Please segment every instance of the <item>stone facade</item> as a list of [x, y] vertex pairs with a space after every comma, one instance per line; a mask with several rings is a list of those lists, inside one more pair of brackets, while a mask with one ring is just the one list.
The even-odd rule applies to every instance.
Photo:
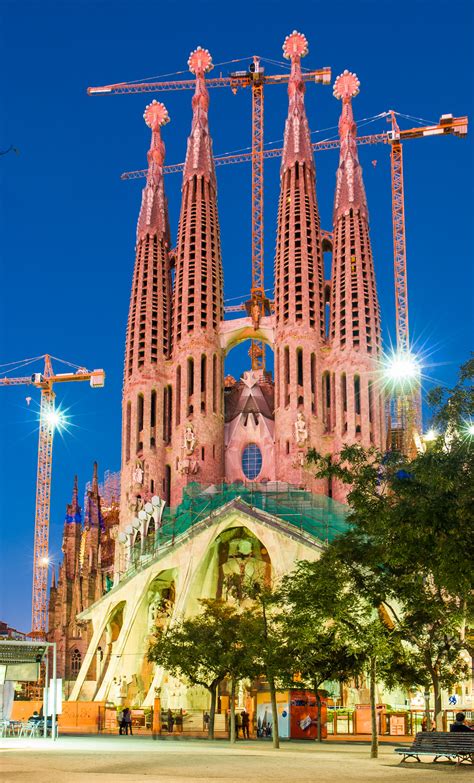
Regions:
[[57, 580], [54, 574], [50, 592], [48, 626], [48, 640], [57, 643], [57, 675], [64, 680], [66, 693], [79, 672], [90, 641], [90, 627], [77, 619], [78, 615], [111, 588], [113, 583], [115, 548], [115, 536], [118, 524], [118, 496], [108, 506], [102, 507], [97, 475], [97, 465], [95, 462], [91, 487], [86, 494], [84, 516], [78, 500], [78, 485], [75, 477], [71, 503], [67, 505], [63, 534], [62, 551], [63, 557]]
[[[358, 78], [346, 72], [335, 81], [335, 97], [343, 101], [339, 129], [341, 149], [337, 173], [332, 232], [321, 231], [316, 190], [316, 172], [304, 102], [305, 84], [300, 61], [308, 51], [305, 36], [294, 32], [285, 41], [284, 54], [291, 61], [278, 212], [273, 310], [256, 324], [248, 317], [224, 320], [223, 283], [216, 182], [208, 117], [209, 99], [205, 75], [212, 67], [211, 55], [200, 47], [191, 54], [188, 65], [195, 78], [191, 132], [188, 139], [176, 249], [172, 249], [163, 177], [164, 147], [160, 129], [170, 120], [164, 105], [153, 101], [143, 115], [152, 132], [147, 175], [137, 229], [136, 256], [127, 329], [123, 395], [121, 492], [119, 530], [114, 538], [107, 534], [107, 567], [113, 574], [113, 590], [104, 594], [104, 537], [96, 523], [84, 528], [74, 520], [78, 513], [77, 496], [69, 507], [64, 536], [64, 559], [58, 583], [51, 590], [50, 631], [61, 645], [61, 665], [66, 677], [71, 674], [70, 651], [77, 648], [83, 664], [71, 697], [151, 704], [155, 688], [163, 687], [165, 673], [153, 670], [145, 659], [145, 641], [156, 626], [178, 613], [196, 613], [199, 598], [223, 595], [215, 558], [219, 551], [230, 574], [235, 564], [224, 559], [221, 536], [232, 542], [243, 528], [246, 549], [265, 552], [274, 577], [290, 571], [297, 559], [317, 557], [325, 537], [318, 533], [295, 542], [294, 531], [280, 520], [277, 506], [264, 520], [243, 504], [213, 510], [205, 528], [184, 539], [175, 514], [185, 494], [184, 515], [192, 514], [192, 490], [212, 502], [222, 483], [255, 482], [264, 498], [269, 487], [291, 487], [323, 502], [344, 501], [344, 488], [315, 480], [305, 463], [306, 450], [313, 448], [324, 454], [337, 454], [344, 444], [384, 445], [384, 404], [377, 385], [377, 363], [380, 353], [380, 322], [362, 170], [358, 160], [352, 98], [358, 93]], [[246, 372], [241, 379], [224, 378], [224, 358], [237, 343], [260, 339], [274, 350], [274, 381], [268, 373]], [[161, 550], [164, 518], [178, 525]], [[84, 636], [70, 634], [77, 613], [87, 629]], [[332, 251], [330, 279], [324, 280], [323, 254]]]

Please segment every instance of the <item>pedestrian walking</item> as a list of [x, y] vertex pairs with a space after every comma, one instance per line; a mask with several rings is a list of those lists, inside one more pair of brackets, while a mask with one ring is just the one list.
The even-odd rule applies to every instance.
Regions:
[[169, 733], [173, 733], [173, 729], [175, 720], [173, 715], [171, 709], [168, 709], [167, 718], [168, 727], [168, 731]]
[[239, 732], [242, 728], [242, 718], [241, 714], [237, 712], [235, 715], [235, 735], [237, 740], [239, 737]]
[[204, 729], [209, 732], [210, 716], [209, 714], [206, 710], [203, 716], [203, 718]]
[[249, 739], [249, 729], [250, 717], [249, 713], [245, 710], [244, 709], [241, 713], [242, 733], [243, 738], [245, 739]]

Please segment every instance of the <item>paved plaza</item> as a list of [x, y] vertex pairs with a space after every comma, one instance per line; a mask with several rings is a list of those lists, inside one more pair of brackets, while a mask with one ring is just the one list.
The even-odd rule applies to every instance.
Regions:
[[450, 780], [454, 775], [458, 781], [472, 779], [472, 765], [458, 767], [447, 762], [400, 765], [392, 746], [382, 745], [378, 760], [370, 760], [368, 744], [332, 743], [319, 746], [315, 743], [283, 743], [281, 749], [274, 751], [270, 744], [240, 741], [234, 748], [221, 741], [211, 743], [203, 740], [156, 740], [134, 737], [64, 737], [53, 743], [49, 740], [25, 740], [16, 738], [0, 740], [0, 777], [3, 783], [72, 783], [99, 781], [103, 783], [134, 783], [146, 781], [164, 783], [181, 783], [185, 781], [211, 781], [215, 783], [259, 783], [269, 781], [273, 783], [310, 783], [376, 781], [395, 781], [399, 783], [425, 781], [432, 783]]

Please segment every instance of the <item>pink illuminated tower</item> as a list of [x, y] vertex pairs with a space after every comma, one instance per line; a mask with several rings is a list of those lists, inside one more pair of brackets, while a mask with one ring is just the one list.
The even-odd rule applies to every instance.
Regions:
[[304, 105], [305, 86], [301, 71], [301, 59], [309, 52], [306, 38], [296, 31], [286, 38], [283, 48], [284, 56], [291, 60], [291, 75], [288, 88], [289, 104], [284, 136], [284, 147], [282, 159], [275, 266], [275, 432], [276, 468], [278, 479], [301, 484], [301, 466], [303, 450], [310, 444], [317, 445], [320, 428], [318, 421], [320, 399], [318, 379], [321, 374], [321, 350], [325, 337], [323, 297], [323, 279], [320, 225], [316, 195], [315, 168], [309, 128]]
[[358, 158], [356, 140], [357, 130], [352, 111], [352, 98], [359, 93], [359, 82], [355, 74], [346, 71], [335, 80], [334, 96], [342, 101], [342, 110], [339, 122], [340, 158], [337, 174], [333, 217], [334, 233], [330, 336], [331, 354], [323, 380], [323, 411], [325, 430], [333, 435], [333, 451], [338, 451], [345, 442], [359, 442], [366, 446], [373, 444], [383, 447], [383, 403], [376, 381], [376, 363], [381, 347], [380, 320], [369, 230], [368, 211], [361, 167]]
[[170, 495], [172, 505], [180, 501], [183, 487], [191, 480], [210, 484], [223, 479], [223, 455], [224, 429], [223, 406], [223, 359], [219, 337], [219, 329], [223, 314], [223, 285], [215, 171], [208, 122], [209, 96], [204, 75], [213, 68], [210, 52], [199, 47], [190, 56], [188, 62], [190, 70], [196, 77], [196, 85], [192, 103], [193, 115], [191, 132], [188, 141], [182, 188], [182, 200], [176, 252], [175, 282], [173, 300], [173, 361], [169, 389], [169, 442], [173, 431], [171, 460], [167, 469], [172, 478]]
[[152, 102], [144, 114], [152, 133], [148, 173], [139, 216], [135, 267], [127, 335], [123, 409], [123, 439], [121, 525], [125, 526], [153, 495], [160, 495], [171, 507], [179, 504], [188, 483], [207, 485], [250, 479], [243, 462], [252, 453], [255, 457], [251, 479], [286, 482], [343, 499], [340, 489], [315, 480], [304, 464], [308, 447], [325, 454], [336, 454], [346, 442], [383, 445], [383, 402], [378, 393], [374, 371], [380, 348], [380, 325], [368, 225], [368, 212], [356, 144], [356, 131], [351, 102], [359, 87], [357, 77], [345, 71], [336, 81], [334, 95], [343, 102], [339, 127], [341, 146], [334, 210], [332, 279], [323, 282], [322, 239], [316, 193], [316, 172], [304, 101], [305, 87], [300, 60], [309, 52], [305, 36], [295, 31], [287, 37], [282, 50], [291, 63], [281, 174], [275, 265], [274, 314], [267, 319], [275, 351], [275, 382], [273, 391], [270, 379], [251, 372], [227, 390], [224, 410], [224, 354], [230, 323], [223, 323], [223, 284], [215, 170], [208, 121], [209, 98], [205, 75], [213, 68], [211, 54], [200, 46], [190, 55], [188, 65], [195, 78], [191, 128], [184, 167], [181, 207], [176, 248], [171, 253], [163, 178], [164, 147], [159, 130], [169, 119], [163, 104]]
[[171, 350], [171, 281], [169, 255], [170, 242], [167, 207], [163, 179], [163, 166], [165, 149], [160, 132], [161, 127], [170, 120], [164, 104], [154, 101], [145, 109], [144, 118], [152, 133], [151, 144], [148, 154], [148, 168], [147, 181], [143, 191], [137, 230], [136, 257], [133, 279], [126, 339], [122, 419], [122, 451], [121, 518], [127, 518], [127, 511], [134, 510], [141, 502], [156, 493], [166, 493], [164, 413], [166, 394], [165, 366]]

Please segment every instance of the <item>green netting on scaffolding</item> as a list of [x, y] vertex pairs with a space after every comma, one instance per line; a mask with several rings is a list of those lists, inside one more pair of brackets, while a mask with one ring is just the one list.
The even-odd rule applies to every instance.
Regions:
[[347, 529], [348, 507], [324, 495], [314, 494], [282, 482], [269, 482], [264, 484], [258, 483], [245, 483], [223, 484], [206, 486], [198, 483], [190, 483], [184, 491], [182, 503], [174, 509], [166, 509], [163, 516], [163, 523], [158, 536], [161, 544], [174, 539], [186, 532], [193, 526], [206, 519], [220, 508], [235, 499], [240, 499], [249, 506], [272, 515], [280, 519], [317, 539], [328, 542]]

